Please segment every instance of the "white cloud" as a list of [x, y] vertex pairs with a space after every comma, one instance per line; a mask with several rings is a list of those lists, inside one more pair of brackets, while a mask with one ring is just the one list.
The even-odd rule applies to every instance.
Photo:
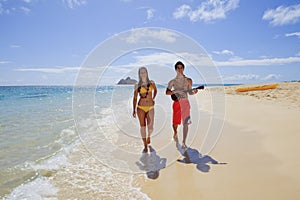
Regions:
[[147, 12], [147, 18], [148, 20], [153, 18], [155, 10], [153, 9], [148, 9]]
[[227, 49], [220, 51], [213, 51], [214, 54], [221, 55], [234, 55], [234, 52], [229, 50], [225, 50]]
[[15, 8], [11, 8], [11, 9], [6, 8], [6, 6], [2, 3], [0, 1], [0, 15], [5, 14], [9, 14], [12, 12], [10, 11], [15, 11]]
[[188, 15], [188, 12], [189, 14], [192, 10], [192, 8], [188, 5], [185, 4], [183, 5], [178, 8], [177, 9], [173, 14], [173, 17], [176, 19], [182, 18]]
[[204, 2], [202, 2], [198, 8], [194, 10], [190, 6], [185, 4], [176, 9], [176, 10], [173, 14], [174, 19], [179, 19], [184, 17], [188, 17], [191, 21], [195, 22], [198, 21], [211, 22], [218, 19], [224, 19], [229, 11], [234, 10], [238, 7], [239, 1], [240, 0], [207, 0]]
[[168, 43], [172, 43], [176, 41], [176, 38], [178, 35], [171, 31], [165, 30], [158, 30], [160, 31], [145, 29], [134, 29], [130, 35], [124, 40], [129, 43], [137, 43], [140, 41], [146, 41], [147, 38], [157, 39]]
[[12, 63], [10, 61], [0, 61], [0, 64], [5, 64]]
[[80, 67], [56, 67], [54, 68], [20, 68], [14, 70], [16, 71], [31, 72], [35, 72], [52, 73], [61, 73], [69, 71], [73, 71], [76, 72], [80, 70]]
[[234, 62], [233, 61], [235, 62], [243, 60], [243, 58], [236, 56], [234, 56], [230, 58], [229, 59], [228, 61]]
[[[11, 3], [7, 0], [0, 0], [0, 14], [6, 14], [8, 15], [14, 12], [21, 10], [26, 14], [27, 14], [31, 11], [30, 8], [26, 7], [33, 1], [31, 0], [23, 0], [16, 3], [10, 4]], [[25, 2], [26, 4], [26, 5], [24, 4]]]
[[270, 80], [279, 79], [280, 77], [280, 75], [276, 74], [271, 74], [267, 75], [267, 76], [262, 78], [262, 80]]
[[[229, 59], [226, 62], [232, 63], [233, 61], [234, 63], [242, 60], [243, 60], [242, 58], [234, 55], [234, 52], [226, 49], [225, 50], [219, 51], [215, 51], [211, 52], [219, 56], [227, 57]], [[220, 62], [215, 62], [218, 63], [222, 63]]]
[[31, 10], [29, 8], [22, 6], [19, 8], [23, 11], [24, 11], [25, 14], [28, 14]]
[[287, 37], [295, 36], [299, 38], [300, 38], [300, 32], [296, 32], [292, 33], [288, 33], [284, 35]]
[[284, 25], [289, 24], [293, 24], [299, 21], [300, 19], [300, 4], [296, 4], [298, 5], [294, 5], [286, 7], [284, 6], [280, 6], [275, 9], [270, 9], [265, 11], [262, 19], [265, 20], [269, 20], [271, 25], [276, 26]]
[[215, 61], [215, 62], [217, 66], [260, 66], [277, 65], [293, 63], [297, 63], [300, 62], [300, 57], [288, 57], [286, 58], [272, 58], [256, 59], [243, 60], [245, 59], [234, 60], [224, 61], [225, 62]]
[[67, 4], [67, 5], [70, 9], [74, 9], [79, 6], [85, 5], [87, 2], [87, 0], [63, 0], [63, 3]]
[[0, 2], [0, 13], [1, 15], [4, 11], [2, 4]]
[[1, 79], [0, 77], [0, 83], [3, 84], [7, 83], [8, 81], [5, 79]]
[[204, 66], [212, 66], [213, 64], [212, 60], [206, 55], [192, 54], [194, 53], [184, 52], [177, 52], [176, 54], [172, 53], [165, 52], [162, 52], [158, 53], [154, 53], [147, 55], [139, 55], [134, 57], [135, 61], [136, 62], [128, 64], [129, 66], [136, 67], [151, 65], [156, 64], [154, 65], [163, 66], [173, 66], [177, 60], [181, 60], [185, 63], [189, 62], [190, 63], [195, 65]]
[[132, 66], [146, 66], [154, 63], [155, 60], [155, 64], [160, 65], [169, 65], [174, 63], [174, 60], [177, 60], [178, 58], [179, 57], [174, 54], [168, 53], [164, 53], [165, 52], [161, 53], [155, 53], [147, 55], [139, 56], [137, 56], [135, 57], [136, 61], [135, 63], [132, 63]]
[[264, 77], [259, 76], [261, 75], [253, 74], [236, 74], [236, 75], [224, 77], [223, 78], [222, 77], [223, 81], [232, 82], [236, 82], [253, 81], [268, 81], [277, 80], [282, 76], [278, 74], [269, 74]]
[[40, 68], [19, 68], [15, 69], [15, 71], [32, 72], [52, 73], [58, 73], [71, 72], [75, 72], [84, 71], [93, 73], [93, 72], [102, 70], [106, 67], [93, 66], [95, 67], [91, 66], [87, 67], [88, 66], [80, 67], [70, 67], [56, 66], [58, 67]]
[[13, 44], [9, 46], [11, 47], [9, 48], [20, 48], [22, 46]]
[[217, 67], [228, 66], [269, 66], [286, 64], [295, 63], [300, 63], [300, 57], [274, 58], [249, 59], [245, 59], [236, 56], [232, 57], [226, 61], [217, 61], [213, 60], [207, 55], [198, 55], [186, 52], [178, 52], [175, 54], [163, 52], [161, 53], [155, 53], [147, 55], [137, 56], [135, 58], [136, 62], [129, 65], [132, 66], [141, 66], [145, 65], [153, 64], [154, 60], [157, 65], [173, 65], [175, 61], [179, 59], [201, 66], [213, 66], [212, 61]]
[[233, 76], [223, 77], [223, 81], [230, 81], [234, 82], [236, 81], [240, 81], [244, 80], [242, 81], [248, 80], [246, 81], [251, 80], [257, 80], [261, 77], [259, 75], [253, 74], [237, 74]]
[[[27, 6], [31, 6], [31, 5], [34, 1], [32, 0], [23, 0], [15, 1], [18, 3], [9, 4], [10, 1], [6, 0], [0, 0], [0, 15], [3, 14], [10, 14], [17, 11], [21, 10], [26, 14], [27, 14], [32, 10]], [[77, 7], [87, 4], [87, 0], [61, 0], [63, 4], [67, 5], [67, 7], [71, 9], [75, 9]], [[36, 3], [37, 2], [41, 0], [39, 0], [35, 0]]]

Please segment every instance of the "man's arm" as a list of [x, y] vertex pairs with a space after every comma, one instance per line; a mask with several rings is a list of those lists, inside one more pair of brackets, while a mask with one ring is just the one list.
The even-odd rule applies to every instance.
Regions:
[[168, 85], [166, 89], [166, 95], [172, 95], [173, 93], [171, 89], [172, 89], [173, 85], [172, 80], [168, 83]]
[[189, 95], [193, 95], [197, 93], [198, 91], [198, 89], [192, 89], [192, 79], [191, 78], [187, 78], [189, 85]]
[[167, 88], [166, 91], [166, 95], [172, 95], [173, 93], [171, 89]]

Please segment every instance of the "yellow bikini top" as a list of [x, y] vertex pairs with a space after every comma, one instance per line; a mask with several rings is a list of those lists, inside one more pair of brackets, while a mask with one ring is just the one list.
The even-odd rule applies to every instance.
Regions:
[[147, 89], [144, 87], [140, 86], [138, 90], [141, 98], [147, 98], [148, 93], [150, 92], [150, 94], [153, 90], [153, 87], [151, 83], [150, 83], [149, 87]]
[[140, 87], [139, 93], [142, 94], [149, 92], [152, 92], [153, 91], [153, 87], [151, 83], [148, 89], [148, 90], [144, 87]]

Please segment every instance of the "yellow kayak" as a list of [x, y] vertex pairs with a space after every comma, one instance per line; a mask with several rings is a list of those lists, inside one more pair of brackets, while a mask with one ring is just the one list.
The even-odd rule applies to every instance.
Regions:
[[278, 87], [278, 84], [276, 83], [277, 84], [267, 85], [252, 87], [238, 88], [234, 91], [239, 92], [245, 92], [249, 91], [262, 90], [274, 89]]

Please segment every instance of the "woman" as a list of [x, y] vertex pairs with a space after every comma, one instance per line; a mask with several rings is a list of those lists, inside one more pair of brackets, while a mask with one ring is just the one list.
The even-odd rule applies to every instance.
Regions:
[[[140, 131], [142, 138], [144, 146], [143, 152], [148, 152], [148, 150], [147, 145], [150, 144], [151, 140], [150, 138], [153, 131], [154, 119], [154, 100], [156, 96], [157, 92], [157, 89], [154, 81], [150, 81], [146, 67], [141, 67], [138, 71], [139, 81], [135, 85], [134, 91], [133, 106], [133, 117], [136, 118], [136, 113], [138, 117], [140, 124]], [[146, 133], [146, 125], [148, 129], [148, 136]], [[139, 95], [139, 100], [137, 104], [138, 93]]]

